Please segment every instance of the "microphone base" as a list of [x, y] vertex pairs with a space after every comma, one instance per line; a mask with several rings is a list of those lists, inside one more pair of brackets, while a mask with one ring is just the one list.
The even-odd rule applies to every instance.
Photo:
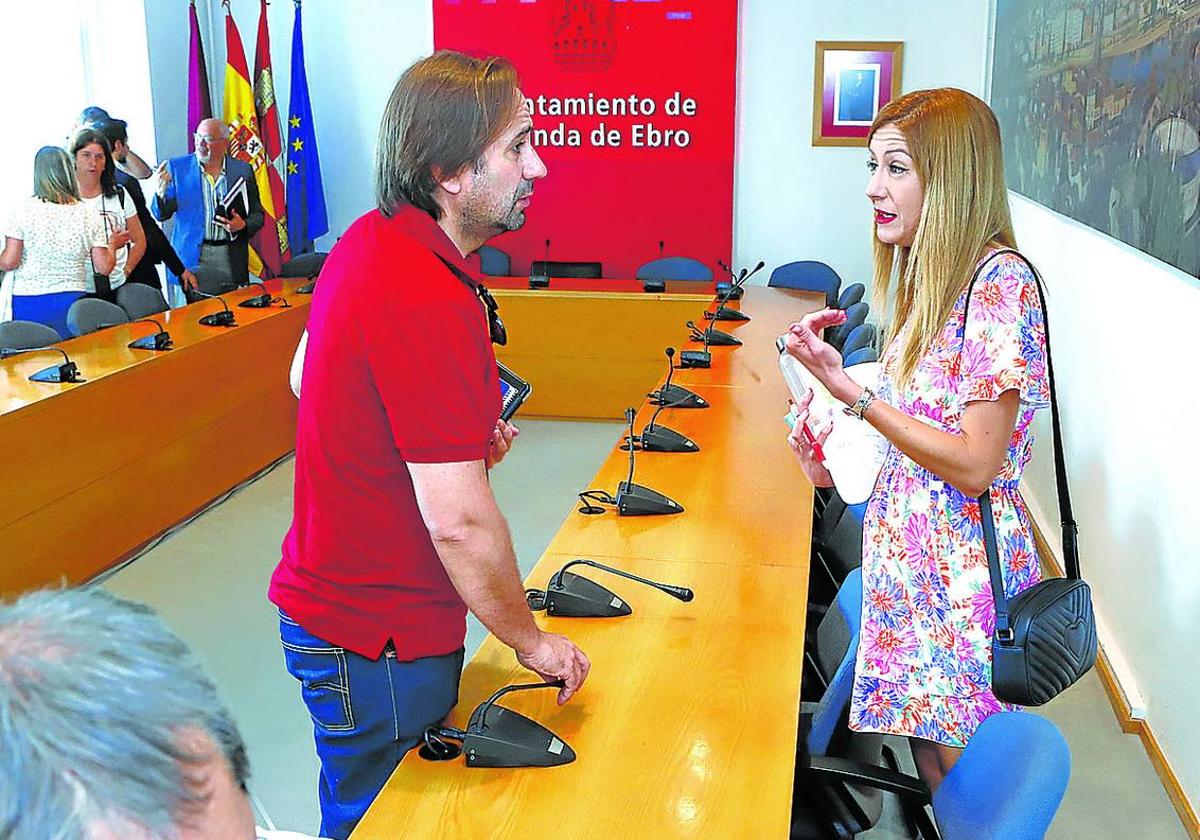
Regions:
[[547, 614], [565, 617], [618, 617], [632, 614], [632, 607], [614, 593], [601, 585], [587, 578], [568, 572], [562, 572], [559, 576], [559, 584], [555, 587], [553, 577], [546, 590], [545, 609]]
[[548, 288], [550, 284], [550, 279], [548, 276], [538, 275], [530, 275], [529, 280], [529, 289], [539, 289]]
[[644, 428], [640, 435], [641, 448], [645, 451], [656, 452], [681, 453], [690, 453], [700, 451], [700, 447], [689, 438], [674, 430], [660, 425], [656, 425], [652, 428]]
[[744, 294], [744, 288], [740, 286], [730, 291], [732, 286], [731, 282], [726, 281], [717, 283], [715, 289], [715, 293], [718, 298], [728, 295], [727, 300], [741, 300]]
[[232, 311], [222, 311], [201, 317], [198, 322], [202, 325], [216, 327], [233, 327], [237, 325]]
[[168, 350], [172, 347], [173, 341], [166, 331], [139, 338], [126, 346], [131, 349], [138, 349], [154, 351], [163, 351]]
[[730, 334], [711, 327], [706, 330], [705, 334], [709, 346], [739, 346], [743, 344], [741, 340]]
[[79, 374], [78, 368], [74, 362], [67, 362], [61, 365], [52, 366], [38, 371], [28, 377], [29, 381], [35, 382], [60, 384], [65, 383], [78, 383], [86, 381]]
[[719, 321], [744, 322], [752, 320], [749, 316], [739, 310], [732, 309], [723, 306], [714, 312], [704, 311], [704, 318], [708, 320]]
[[629, 482], [620, 482], [616, 496], [616, 506], [619, 515], [632, 516], [675, 514], [681, 513], [685, 510], [679, 503], [660, 493], [649, 488]]
[[480, 711], [479, 707], [472, 714], [463, 743], [467, 767], [546, 767], [563, 765], [574, 761], [576, 755], [573, 749], [544, 726], [503, 706], [492, 705], [486, 713], [486, 728], [481, 732], [476, 732]]
[[643, 280], [642, 283], [644, 292], [651, 293], [661, 293], [665, 292], [665, 281], [661, 280]]
[[296, 288], [295, 293], [305, 295], [313, 294], [316, 286], [316, 280]]
[[271, 304], [271, 300], [270, 295], [264, 295], [253, 297], [240, 302], [238, 305], [243, 308], [268, 308]]
[[708, 402], [701, 396], [679, 385], [671, 384], [665, 388], [648, 394], [650, 404], [657, 406], [667, 405], [673, 408], [702, 409], [710, 407]]
[[707, 351], [685, 350], [680, 353], [680, 368], [711, 368], [711, 353]]

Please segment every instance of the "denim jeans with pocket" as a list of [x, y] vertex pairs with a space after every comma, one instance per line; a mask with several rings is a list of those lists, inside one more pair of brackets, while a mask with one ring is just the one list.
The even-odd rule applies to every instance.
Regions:
[[313, 721], [316, 750], [320, 761], [319, 792], [321, 816], [320, 836], [342, 840], [348, 837], [406, 753], [421, 741], [425, 728], [441, 721], [457, 701], [464, 652], [462, 648], [450, 654], [399, 662], [391, 642], [379, 659], [372, 660], [313, 636], [280, 610], [280, 633], [287, 670], [301, 683], [302, 695]]

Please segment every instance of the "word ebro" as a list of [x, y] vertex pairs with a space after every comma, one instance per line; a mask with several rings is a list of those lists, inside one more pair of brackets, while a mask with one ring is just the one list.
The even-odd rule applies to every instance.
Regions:
[[[691, 139], [690, 133], [684, 129], [658, 129], [651, 123], [640, 123], [630, 126], [630, 146], [635, 147], [660, 148], [666, 147], [685, 148], [690, 145]], [[577, 129], [569, 129], [561, 123], [553, 129], [535, 128], [532, 132], [532, 141], [535, 146], [570, 147], [580, 147], [582, 143], [582, 133]], [[602, 122], [589, 133], [589, 145], [596, 147], [620, 147], [623, 142], [621, 130], [609, 128]]]

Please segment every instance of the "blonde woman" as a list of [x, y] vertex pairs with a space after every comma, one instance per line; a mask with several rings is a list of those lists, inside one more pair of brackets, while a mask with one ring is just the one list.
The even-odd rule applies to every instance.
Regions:
[[17, 210], [6, 232], [5, 246], [0, 254], [0, 270], [12, 272], [12, 319], [33, 321], [53, 327], [64, 338], [70, 338], [65, 315], [72, 304], [85, 295], [88, 285], [87, 273], [94, 267], [97, 272], [108, 273], [115, 265], [115, 257], [99, 217], [91, 213], [81, 201], [71, 157], [63, 148], [48, 146], [37, 151], [34, 163], [34, 195]]
[[[983, 719], [1004, 708], [991, 691], [990, 640], [995, 618], [977, 497], [990, 488], [1006, 592], [1010, 597], [1039, 581], [1037, 554], [1017, 486], [1031, 449], [1030, 423], [1036, 409], [1049, 406], [1043, 318], [1033, 273], [1019, 256], [998, 251], [1015, 248], [1005, 186], [998, 123], [986, 104], [962, 90], [938, 89], [910, 93], [888, 104], [874, 121], [869, 138], [867, 195], [873, 211], [876, 309], [892, 315], [877, 394], [856, 384], [844, 373], [838, 353], [817, 336], [820, 329], [840, 324], [844, 314], [827, 308], [791, 326], [787, 348], [860, 420], [874, 425], [891, 444], [865, 515], [863, 557], [864, 610], [850, 713], [851, 729], [909, 736], [921, 776], [935, 790]], [[819, 486], [833, 485], [829, 473], [814, 459], [811, 447], [795, 431], [789, 440], [808, 476]], [[803, 400], [799, 420], [806, 421], [808, 400]]]

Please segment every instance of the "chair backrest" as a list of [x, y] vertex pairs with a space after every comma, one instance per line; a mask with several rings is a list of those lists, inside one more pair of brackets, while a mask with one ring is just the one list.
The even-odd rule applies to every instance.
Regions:
[[846, 321], [841, 325], [835, 328], [827, 335], [826, 340], [840, 350], [849, 334], [858, 326], [864, 323], [869, 312], [869, 304], [861, 301], [850, 306], [846, 310]]
[[848, 367], [858, 364], [878, 361], [878, 355], [876, 350], [871, 347], [864, 347], [844, 355], [843, 366]]
[[168, 307], [160, 291], [142, 283], [128, 282], [118, 288], [116, 295], [117, 304], [123, 309], [131, 320], [167, 311]]
[[875, 331], [872, 325], [864, 324], [860, 324], [851, 331], [847, 336], [842, 348], [843, 357], [859, 349], [870, 346], [874, 338]]
[[281, 266], [279, 277], [290, 278], [304, 278], [313, 279], [317, 277], [328, 254], [327, 252], [312, 252], [295, 256]]
[[237, 288], [237, 283], [225, 274], [202, 265], [198, 265], [190, 268], [196, 278], [198, 290], [208, 295], [218, 295], [227, 293]]
[[23, 350], [52, 345], [57, 343], [63, 339], [54, 328], [37, 322], [19, 320], [0, 322], [0, 349]]
[[822, 292], [826, 295], [826, 305], [830, 307], [836, 306], [841, 279], [834, 269], [823, 262], [806, 260], [784, 264], [773, 270], [768, 281], [768, 286]]
[[818, 628], [817, 649], [818, 664], [825, 670], [829, 665], [831, 656], [840, 657], [825, 691], [814, 712], [806, 744], [809, 755], [821, 755], [826, 753], [835, 730], [850, 701], [861, 622], [863, 593], [860, 569], [855, 569], [846, 578], [839, 589], [834, 608], [828, 611]]
[[511, 276], [511, 260], [509, 255], [502, 250], [493, 246], [483, 245], [478, 250], [481, 262], [481, 270], [484, 275], [493, 276]]
[[602, 276], [602, 262], [595, 262], [583, 261], [579, 262], [569, 261], [533, 261], [531, 267], [531, 274], [540, 275], [548, 277], [597, 279]]
[[711, 269], [698, 260], [688, 257], [674, 256], [657, 259], [646, 263], [639, 267], [636, 272], [636, 279], [643, 280], [671, 280], [710, 281], [714, 278]]
[[72, 304], [67, 313], [67, 326], [73, 336], [82, 336], [112, 325], [126, 323], [130, 320], [124, 309], [117, 305], [97, 298], [83, 298]]
[[854, 304], [862, 301], [865, 294], [865, 286], [861, 283], [853, 283], [845, 288], [839, 295], [836, 305], [838, 309], [845, 309]]
[[851, 571], [862, 565], [863, 525], [862, 520], [850, 512], [848, 508], [838, 520], [831, 533], [825, 539], [820, 549], [820, 557], [834, 579], [834, 583], [840, 587]]
[[1070, 750], [1062, 734], [1052, 722], [1030, 712], [1002, 712], [990, 716], [981, 723], [957, 762], [932, 797], [934, 815], [943, 840], [1042, 840], [1064, 796], [1070, 774]]

